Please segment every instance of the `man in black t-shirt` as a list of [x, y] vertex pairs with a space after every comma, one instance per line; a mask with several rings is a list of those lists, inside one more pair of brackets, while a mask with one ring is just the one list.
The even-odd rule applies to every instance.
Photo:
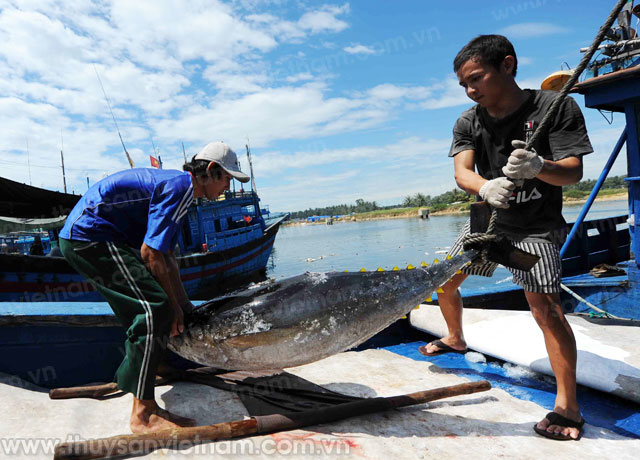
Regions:
[[[478, 104], [462, 114], [455, 124], [450, 155], [454, 160], [455, 178], [459, 187], [471, 194], [478, 195], [498, 210], [497, 230], [511, 239], [515, 246], [540, 256], [540, 261], [528, 272], [511, 269], [514, 282], [523, 288], [532, 313], [543, 333], [552, 368], [558, 384], [554, 410], [533, 427], [536, 432], [552, 439], [577, 439], [581, 438], [583, 422], [576, 398], [576, 345], [572, 330], [562, 311], [560, 300], [561, 267], [559, 253], [565, 221], [562, 216], [562, 186], [577, 183], [582, 177], [582, 156], [593, 151], [586, 133], [585, 123], [577, 104], [570, 97], [564, 101], [547, 135], [541, 137], [530, 150], [525, 150], [526, 143], [555, 99], [556, 93], [521, 89], [515, 81], [517, 59], [512, 44], [502, 35], [486, 35], [475, 38], [460, 51], [454, 61], [454, 70], [468, 97]], [[467, 350], [462, 328], [462, 301], [458, 288], [469, 274], [491, 276], [496, 267], [492, 262], [478, 266], [466, 267], [443, 287], [444, 292], [438, 295], [439, 304], [448, 326], [449, 335], [419, 348], [427, 357], [450, 352], [463, 353]], [[462, 237], [470, 231], [468, 222], [448, 254], [455, 255], [462, 249]], [[516, 186], [514, 180], [524, 181], [521, 186]]]

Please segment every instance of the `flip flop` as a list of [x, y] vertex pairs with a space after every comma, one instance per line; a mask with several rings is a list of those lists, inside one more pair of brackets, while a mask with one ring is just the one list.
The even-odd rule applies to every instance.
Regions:
[[422, 355], [427, 356], [436, 356], [448, 353], [465, 354], [469, 351], [467, 347], [463, 350], [458, 350], [451, 347], [446, 344], [440, 340], [436, 340], [430, 343], [431, 344], [436, 346], [440, 349], [436, 351], [429, 354], [426, 350], [428, 345], [419, 346], [418, 350]]
[[613, 265], [605, 264], [600, 264], [593, 267], [590, 271], [591, 275], [598, 278], [603, 277], [621, 276], [626, 275], [626, 271], [619, 267]]
[[561, 441], [566, 441], [573, 440], [577, 441], [581, 439], [584, 431], [584, 425], [585, 421], [583, 417], [580, 422], [577, 422], [567, 418], [555, 412], [550, 412], [544, 417], [550, 421], [550, 425], [554, 425], [566, 427], [578, 428], [579, 432], [578, 437], [574, 439], [570, 436], [559, 433], [552, 433], [537, 427], [537, 423], [533, 427], [534, 431], [541, 436], [551, 439]]

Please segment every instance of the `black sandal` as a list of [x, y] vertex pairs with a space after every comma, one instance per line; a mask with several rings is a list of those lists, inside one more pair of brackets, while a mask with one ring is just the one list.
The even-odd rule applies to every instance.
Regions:
[[418, 350], [422, 355], [427, 356], [436, 356], [448, 353], [461, 354], [465, 354], [469, 351], [467, 347], [463, 350], [458, 350], [451, 347], [446, 344], [440, 340], [436, 340], [430, 343], [431, 344], [437, 346], [439, 349], [431, 353], [426, 352], [427, 345], [419, 346]]
[[585, 421], [583, 417], [580, 422], [577, 422], [567, 418], [555, 412], [550, 412], [544, 417], [551, 423], [548, 425], [555, 425], [565, 427], [577, 428], [579, 431], [578, 437], [574, 439], [570, 436], [559, 433], [554, 433], [538, 428], [537, 423], [533, 427], [534, 431], [538, 434], [544, 437], [555, 440], [564, 441], [574, 440], [576, 441], [580, 440], [583, 434]]

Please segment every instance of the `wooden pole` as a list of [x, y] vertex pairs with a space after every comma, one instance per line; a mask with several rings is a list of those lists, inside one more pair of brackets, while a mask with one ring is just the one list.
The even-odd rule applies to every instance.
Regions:
[[80, 387], [50, 389], [49, 394], [50, 399], [61, 399], [84, 398], [90, 398], [97, 399], [104, 396], [119, 391], [116, 383], [105, 384]]
[[[102, 397], [119, 391], [116, 382], [85, 386], [51, 389], [49, 392], [50, 399], [61, 399], [88, 398], [99, 399]], [[180, 378], [184, 374], [178, 373], [160, 376], [156, 375], [155, 384], [157, 386], [163, 385]]]
[[241, 437], [295, 429], [311, 425], [321, 424], [352, 417], [402, 407], [424, 403], [444, 398], [490, 390], [491, 386], [488, 381], [478, 381], [398, 396], [365, 399], [305, 412], [259, 416], [246, 420], [220, 423], [206, 426], [168, 429], [149, 433], [124, 435], [87, 441], [63, 443], [56, 446], [53, 460], [86, 460], [141, 455], [162, 448], [189, 448], [203, 442], [231, 439]]

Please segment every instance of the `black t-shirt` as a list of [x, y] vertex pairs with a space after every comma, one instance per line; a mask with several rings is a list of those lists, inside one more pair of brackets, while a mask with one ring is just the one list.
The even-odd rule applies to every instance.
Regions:
[[[453, 132], [453, 142], [448, 156], [452, 157], [463, 150], [474, 150], [474, 158], [477, 171], [484, 179], [492, 179], [504, 176], [502, 169], [514, 149], [511, 145], [512, 140], [528, 141], [558, 94], [550, 91], [526, 90], [529, 95], [527, 100], [513, 113], [501, 119], [492, 118], [485, 109], [477, 105], [464, 112], [456, 122]], [[505, 233], [515, 236], [529, 236], [547, 238], [552, 231], [564, 227], [566, 223], [562, 215], [562, 187], [552, 185], [535, 178], [529, 180], [525, 180], [523, 186], [515, 189], [508, 209], [498, 209], [498, 229]], [[533, 146], [537, 153], [546, 159], [554, 161], [573, 156], [579, 156], [594, 152], [587, 135], [584, 119], [578, 105], [572, 98], [568, 97], [562, 104], [547, 135], [540, 137]]]

